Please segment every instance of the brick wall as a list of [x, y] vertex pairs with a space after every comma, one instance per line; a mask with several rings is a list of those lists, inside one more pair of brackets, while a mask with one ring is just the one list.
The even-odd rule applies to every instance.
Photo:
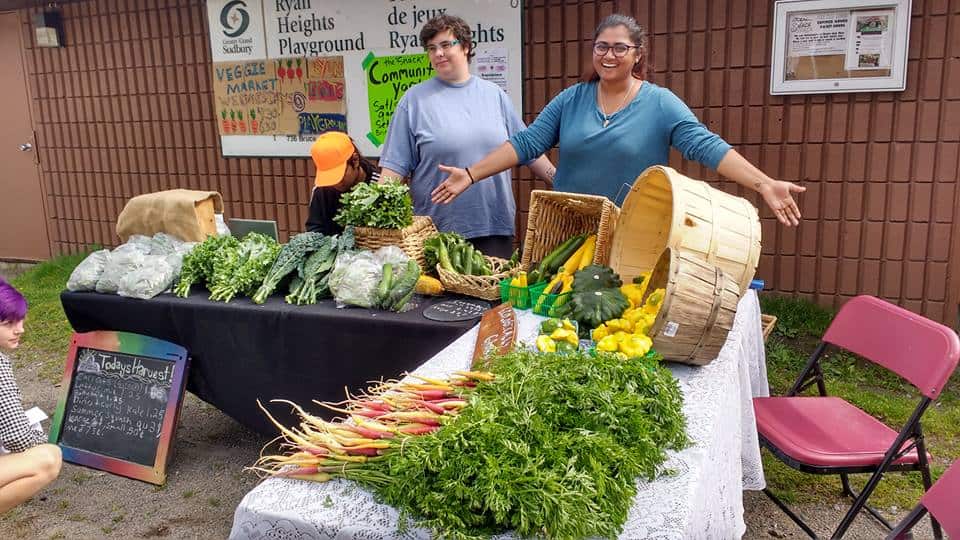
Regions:
[[[772, 2], [761, 0], [525, 1], [525, 117], [529, 122], [552, 96], [576, 81], [589, 61], [592, 30], [602, 17], [614, 11], [632, 13], [651, 30], [652, 80], [673, 90], [712, 128], [771, 176], [801, 182], [809, 188], [801, 200], [804, 222], [798, 230], [779, 227], [765, 207], [761, 211], [764, 239], [759, 275], [775, 290], [807, 297], [833, 307], [859, 292], [878, 295], [939, 320], [955, 321], [957, 300], [957, 221], [960, 141], [960, 1], [914, 0], [906, 92], [774, 97], [768, 95]], [[96, 0], [62, 5], [68, 46], [62, 49], [33, 49], [27, 10], [22, 11], [25, 53], [54, 253], [71, 252], [93, 243], [114, 245], [113, 224], [126, 199], [140, 193], [175, 187], [218, 190], [224, 195], [228, 213], [277, 220], [283, 236], [299, 230], [305, 217], [312, 168], [305, 159], [225, 159], [220, 156], [210, 88], [210, 57], [203, 1]], [[515, 185], [520, 236], [524, 229], [530, 189], [545, 187], [520, 169]], [[685, 164], [675, 154], [670, 163], [693, 177], [709, 180], [721, 189], [759, 200], [696, 164]]]

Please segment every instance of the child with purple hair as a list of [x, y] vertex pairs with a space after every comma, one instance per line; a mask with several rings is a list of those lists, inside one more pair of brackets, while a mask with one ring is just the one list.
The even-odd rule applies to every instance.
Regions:
[[2, 353], [17, 348], [24, 329], [23, 324], [26, 316], [27, 304], [20, 292], [0, 278], [0, 445], [10, 453], [0, 455], [0, 513], [5, 512], [30, 498], [58, 477], [62, 462], [59, 446], [45, 443], [45, 436], [32, 429], [22, 407], [21, 394], [13, 375], [11, 361]]

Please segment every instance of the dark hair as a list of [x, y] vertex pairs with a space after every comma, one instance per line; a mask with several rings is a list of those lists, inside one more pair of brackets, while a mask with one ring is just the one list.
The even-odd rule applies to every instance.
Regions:
[[[618, 26], [623, 26], [627, 29], [630, 39], [637, 48], [637, 51], [640, 57], [638, 62], [633, 66], [632, 75], [641, 80], [645, 80], [648, 75], [647, 32], [645, 28], [638, 23], [633, 17], [621, 14], [611, 14], [601, 21], [594, 33], [593, 38], [593, 42], [595, 42], [600, 33], [606, 29]], [[589, 80], [597, 80], [599, 76], [593, 67], [592, 62], [585, 78]]]
[[355, 160], [360, 169], [363, 171], [365, 176], [364, 181], [371, 181], [373, 173], [380, 168], [363, 155], [357, 146], [355, 141], [350, 137], [351, 142], [354, 148], [354, 154], [348, 159], [348, 163], [352, 162]]
[[469, 63], [475, 55], [472, 38], [472, 32], [465, 20], [457, 16], [445, 14], [432, 18], [425, 23], [420, 32], [420, 38], [421, 46], [426, 47], [429, 41], [438, 34], [444, 31], [451, 31], [464, 49], [467, 50], [467, 59]]
[[27, 310], [27, 302], [20, 292], [11, 285], [2, 279], [0, 279], [0, 323], [7, 322], [19, 322], [25, 318]]

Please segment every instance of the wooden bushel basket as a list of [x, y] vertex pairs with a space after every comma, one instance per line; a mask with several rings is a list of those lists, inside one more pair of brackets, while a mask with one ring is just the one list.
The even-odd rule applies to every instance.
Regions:
[[646, 295], [659, 288], [665, 288], [664, 300], [650, 332], [654, 349], [663, 355], [666, 360], [697, 365], [706, 365], [718, 356], [732, 326], [741, 293], [736, 283], [726, 277], [722, 270], [713, 266], [696, 256], [667, 248], [660, 256], [651, 275]]
[[399, 247], [410, 257], [417, 261], [422, 271], [428, 271], [423, 250], [424, 241], [438, 232], [429, 216], [414, 216], [412, 225], [401, 229], [384, 229], [368, 227], [354, 227], [356, 248], [374, 250], [384, 246], [395, 245]]
[[619, 212], [615, 204], [605, 197], [543, 190], [533, 190], [531, 194], [526, 232], [520, 266], [527, 271], [531, 270], [531, 264], [540, 262], [554, 249], [575, 234], [589, 233], [598, 235], [592, 264], [607, 264]]
[[716, 189], [704, 182], [686, 177], [668, 166], [654, 166], [645, 170], [634, 183], [622, 206], [611, 248], [610, 266], [627, 281], [653, 268], [658, 258], [665, 248], [694, 253], [720, 269], [737, 284], [741, 292], [746, 291], [755, 273], [761, 250], [761, 228], [756, 208], [747, 200]]

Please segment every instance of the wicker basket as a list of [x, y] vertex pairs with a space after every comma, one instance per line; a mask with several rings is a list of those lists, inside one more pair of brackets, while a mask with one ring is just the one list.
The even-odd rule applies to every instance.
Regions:
[[360, 249], [375, 250], [385, 246], [394, 245], [399, 247], [410, 257], [416, 260], [423, 271], [428, 271], [423, 251], [423, 244], [425, 240], [438, 232], [429, 216], [414, 216], [412, 225], [401, 229], [385, 229], [366, 227], [355, 227], [355, 245]]
[[761, 250], [761, 227], [756, 208], [748, 201], [716, 189], [704, 182], [688, 178], [669, 167], [655, 165], [645, 170], [634, 183], [622, 206], [616, 228], [618, 232], [612, 242], [610, 265], [626, 281], [652, 268], [666, 247], [695, 255], [718, 267], [737, 284], [741, 291], [746, 291], [755, 273]]
[[440, 281], [447, 291], [488, 300], [498, 300], [500, 296], [500, 281], [513, 275], [520, 269], [507, 270], [508, 261], [500, 258], [485, 256], [491, 267], [492, 271], [491, 275], [465, 275], [449, 271], [443, 268], [438, 264], [436, 268]]
[[588, 233], [597, 235], [597, 241], [593, 260], [593, 264], [608, 264], [610, 248], [619, 214], [618, 208], [607, 197], [541, 190], [534, 190], [531, 194], [526, 233], [521, 260], [521, 266], [529, 270], [532, 263], [541, 261], [554, 249], [575, 234]]

